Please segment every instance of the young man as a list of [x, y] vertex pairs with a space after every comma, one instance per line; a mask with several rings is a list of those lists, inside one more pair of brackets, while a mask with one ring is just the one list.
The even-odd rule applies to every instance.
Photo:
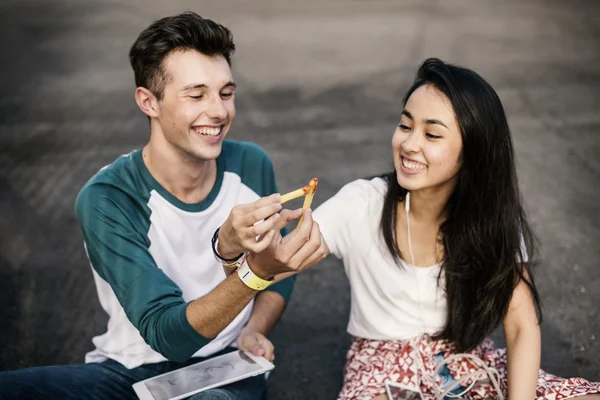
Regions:
[[[102, 307], [109, 315], [107, 332], [93, 339], [96, 349], [86, 355], [86, 364], [35, 368], [0, 374], [0, 398], [89, 399], [135, 399], [132, 383], [232, 350], [232, 345], [273, 360], [273, 346], [266, 336], [282, 314], [293, 287], [293, 275], [323, 258], [324, 250], [318, 225], [307, 210], [300, 230], [282, 238], [280, 232], [289, 220], [300, 218], [302, 211], [281, 210], [272, 164], [266, 155], [258, 146], [248, 143], [224, 141], [235, 116], [235, 85], [229, 65], [234, 46], [229, 29], [192, 12], [158, 20], [141, 33], [130, 50], [130, 60], [136, 79], [135, 101], [150, 120], [150, 140], [144, 148], [123, 156], [96, 174], [82, 189], [76, 201], [76, 209]], [[260, 376], [195, 395], [193, 399], [261, 399], [267, 386], [264, 377]], [[235, 271], [238, 266], [254, 278], [250, 281]]]

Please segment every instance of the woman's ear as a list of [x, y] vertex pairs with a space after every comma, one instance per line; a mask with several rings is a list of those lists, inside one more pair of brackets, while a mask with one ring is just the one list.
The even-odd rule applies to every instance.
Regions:
[[135, 93], [135, 99], [138, 106], [148, 117], [152, 118], [158, 117], [159, 115], [158, 99], [156, 97], [151, 91], [146, 88], [142, 87], [137, 87]]

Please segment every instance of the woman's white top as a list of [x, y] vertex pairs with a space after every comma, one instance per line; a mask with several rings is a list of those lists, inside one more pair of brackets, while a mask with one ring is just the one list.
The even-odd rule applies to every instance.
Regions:
[[344, 267], [351, 286], [351, 312], [348, 327], [349, 334], [362, 338], [391, 340], [411, 338], [426, 333], [437, 333], [442, 329], [446, 320], [446, 303], [444, 278], [440, 275], [440, 264], [427, 267], [417, 267], [402, 261], [399, 266], [393, 259], [385, 244], [380, 228], [381, 215], [387, 184], [381, 177], [370, 180], [356, 180], [346, 185], [335, 195], [315, 210], [313, 214], [314, 219], [319, 223], [322, 234], [332, 254], [343, 261]]

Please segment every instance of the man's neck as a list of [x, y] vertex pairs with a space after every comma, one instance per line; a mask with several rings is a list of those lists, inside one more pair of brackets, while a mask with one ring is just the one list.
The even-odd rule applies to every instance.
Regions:
[[207, 197], [215, 183], [217, 175], [217, 165], [216, 160], [197, 160], [167, 142], [161, 134], [152, 135], [149, 142], [142, 150], [143, 159], [146, 167], [159, 184], [174, 196], [183, 202], [189, 204], [199, 203]]

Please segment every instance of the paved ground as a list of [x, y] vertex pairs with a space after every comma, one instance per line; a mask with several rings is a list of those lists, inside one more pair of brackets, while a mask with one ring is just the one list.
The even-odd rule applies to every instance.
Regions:
[[[401, 97], [422, 58], [435, 55], [476, 69], [495, 86], [506, 106], [517, 147], [521, 185], [533, 224], [542, 242], [544, 260], [537, 273], [545, 307], [543, 331], [543, 367], [555, 373], [600, 380], [600, 252], [599, 248], [600, 120], [600, 2], [545, 0], [362, 1], [358, 0], [250, 1], [221, 2], [181, 1], [72, 1], [5, 0], [0, 10], [0, 66], [0, 317], [0, 369], [81, 361], [91, 346], [91, 337], [102, 332], [106, 319], [99, 306], [72, 208], [77, 190], [96, 170], [123, 153], [141, 145], [147, 137], [147, 124], [133, 103], [133, 79], [127, 61], [127, 50], [139, 31], [156, 18], [191, 8], [232, 28], [239, 49], [235, 57], [235, 73], [240, 85], [237, 119], [230, 137], [259, 142], [273, 157], [282, 191], [294, 188], [312, 176], [320, 177], [318, 204], [352, 179], [385, 171], [391, 166], [389, 140], [399, 116]], [[272, 336], [277, 348], [277, 366], [269, 399], [333, 399], [340, 387], [345, 351], [349, 342], [345, 332], [349, 306], [349, 288], [338, 260], [330, 259], [301, 276], [287, 313]]]

